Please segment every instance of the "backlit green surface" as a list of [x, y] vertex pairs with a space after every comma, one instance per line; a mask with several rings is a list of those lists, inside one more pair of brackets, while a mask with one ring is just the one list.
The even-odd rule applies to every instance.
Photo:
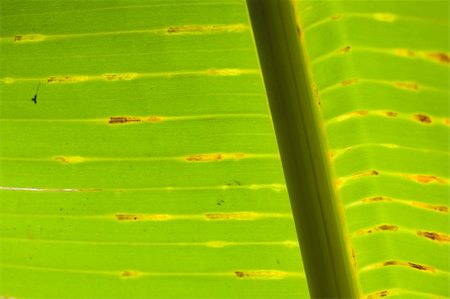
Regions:
[[[12, 1], [1, 1], [0, 38], [0, 217], [0, 297], [16, 298], [306, 298], [308, 293], [270, 116], [244, 1]], [[111, 117], [138, 118], [140, 122], [109, 124]], [[31, 101], [40, 82], [36, 105]], [[120, 215], [130, 215], [131, 221], [119, 220]], [[211, 161], [196, 162], [189, 159], [205, 159]], [[50, 82], [52, 77], [64, 82]]]

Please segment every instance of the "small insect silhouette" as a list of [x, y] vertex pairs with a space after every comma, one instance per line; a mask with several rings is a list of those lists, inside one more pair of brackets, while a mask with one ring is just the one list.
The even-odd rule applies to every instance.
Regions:
[[35, 94], [33, 98], [30, 100], [33, 101], [36, 105], [37, 103], [37, 94], [40, 87], [40, 82], [39, 82], [35, 92]]

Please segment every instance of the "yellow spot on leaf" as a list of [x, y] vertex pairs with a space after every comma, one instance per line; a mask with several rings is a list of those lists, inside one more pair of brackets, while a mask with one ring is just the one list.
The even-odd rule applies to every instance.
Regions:
[[208, 220], [252, 220], [260, 218], [262, 215], [256, 214], [258, 213], [246, 212], [235, 212], [233, 213], [209, 213], [205, 214], [205, 218]]
[[257, 271], [235, 271], [235, 273], [236, 277], [246, 279], [281, 279], [285, 278], [290, 275], [289, 274], [289, 273], [281, 271], [271, 270], [261, 270]]
[[407, 89], [415, 91], [418, 91], [419, 89], [419, 87], [417, 83], [415, 82], [395, 82], [394, 85], [400, 88]]
[[397, 16], [393, 14], [387, 13], [375, 13], [374, 15], [373, 13], [373, 18], [378, 21], [383, 22], [394, 22], [397, 18]]
[[403, 57], [411, 57], [416, 56], [415, 52], [411, 50], [407, 49], [395, 49], [394, 52], [395, 55]]
[[165, 214], [116, 214], [116, 219], [120, 221], [167, 221], [172, 219], [173, 218], [171, 215]]
[[122, 278], [135, 278], [139, 276], [140, 274], [140, 273], [136, 271], [132, 271], [126, 270], [121, 273]]
[[140, 75], [136, 73], [122, 73], [120, 74], [104, 74], [103, 77], [105, 80], [110, 81], [126, 81], [135, 79]]
[[122, 124], [134, 122], [141, 122], [141, 119], [136, 117], [110, 117], [109, 122], [109, 124]]
[[46, 38], [45, 37], [44, 35], [36, 34], [31, 34], [27, 35], [18, 35], [14, 36], [14, 42], [35, 42], [42, 41]]
[[54, 160], [58, 161], [62, 163], [67, 163], [72, 164], [84, 162], [86, 160], [82, 157], [78, 156], [57, 156], [53, 158], [55, 159]]
[[428, 204], [426, 203], [416, 202], [412, 201], [414, 202], [411, 202], [411, 205], [422, 208], [427, 209], [428, 209], [440, 212], [448, 213], [448, 207], [444, 206], [440, 206]]
[[429, 183], [433, 182], [440, 183], [446, 183], [446, 180], [438, 177], [437, 176], [427, 175], [411, 175], [410, 178], [420, 183]]
[[47, 83], [72, 83], [81, 82], [89, 80], [89, 77], [87, 76], [52, 76], [47, 79]]
[[192, 34], [204, 34], [220, 32], [241, 32], [245, 30], [246, 26], [242, 24], [235, 24], [233, 25], [191, 25], [173, 26], [168, 28], [166, 32], [171, 35]]

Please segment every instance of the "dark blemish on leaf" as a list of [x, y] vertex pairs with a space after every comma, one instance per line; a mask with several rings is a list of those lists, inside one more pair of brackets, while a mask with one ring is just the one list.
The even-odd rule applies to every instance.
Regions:
[[30, 100], [34, 102], [34, 104], [37, 104], [37, 97], [38, 91], [40, 87], [40, 82], [39, 82], [37, 87], [35, 91], [35, 93], [34, 97]]
[[450, 236], [443, 234], [436, 233], [434, 232], [419, 231], [418, 230], [417, 235], [430, 239], [434, 241], [441, 242], [450, 242]]
[[450, 57], [448, 54], [440, 52], [434, 52], [432, 53], [428, 53], [427, 56], [432, 59], [436, 60], [441, 63], [448, 64], [450, 63]]
[[233, 180], [236, 184], [240, 186], [241, 184], [242, 183], [236, 180]]
[[128, 117], [110, 117], [109, 122], [109, 124], [122, 124], [132, 122], [138, 122], [142, 121], [138, 118]]
[[380, 291], [369, 295], [365, 298], [367, 299], [374, 299], [384, 297], [385, 297], [390, 293], [386, 290], [382, 291]]
[[426, 115], [422, 114], [417, 114], [413, 116], [415, 120], [420, 121], [420, 122], [430, 124], [432, 122], [430, 117]]
[[245, 272], [241, 271], [235, 271], [235, 275], [240, 278], [247, 277], [249, 277], [249, 274]]
[[397, 112], [387, 111], [383, 113], [385, 114], [384, 115], [388, 116], [389, 117], [395, 117], [399, 114]]
[[397, 265], [398, 263], [394, 261], [387, 261], [383, 263], [384, 266]]
[[21, 35], [16, 35], [14, 38], [14, 42], [17, 42], [22, 40], [23, 36]]
[[377, 175], [380, 173], [378, 171], [374, 170], [372, 170], [371, 173], [373, 175]]
[[339, 52], [340, 53], [346, 53], [350, 52], [351, 48], [351, 46], [346, 46], [346, 47], [339, 49], [338, 53]]
[[426, 266], [410, 262], [408, 262], [408, 265], [413, 268], [423, 271], [428, 271], [435, 272], [434, 268], [430, 267], [431, 266]]
[[389, 225], [385, 224], [385, 225], [378, 226], [377, 230], [388, 231], [397, 231], [398, 229], [399, 228], [395, 225]]
[[297, 35], [300, 39], [301, 37], [301, 30], [298, 24], [296, 26]]

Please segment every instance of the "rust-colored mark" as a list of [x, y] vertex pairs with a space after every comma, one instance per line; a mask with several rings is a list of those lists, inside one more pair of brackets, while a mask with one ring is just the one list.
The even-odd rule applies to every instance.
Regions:
[[204, 216], [206, 220], [252, 220], [258, 218], [258, 217], [255, 213], [245, 212], [236, 212], [234, 213], [206, 213]]
[[336, 14], [334, 15], [333, 15], [330, 17], [332, 21], [333, 20], [337, 20], [341, 18], [341, 15], [337, 14]]
[[172, 219], [171, 215], [165, 214], [116, 214], [116, 219], [120, 221], [166, 221]]
[[398, 229], [399, 228], [395, 225], [385, 224], [379, 226], [367, 229], [364, 229], [357, 231], [356, 235], [363, 235], [370, 234], [374, 232], [385, 231], [397, 231]]
[[411, 202], [411, 205], [422, 208], [427, 209], [428, 209], [440, 212], [447, 213], [448, 213], [448, 207], [446, 206], [442, 206], [427, 204], [428, 203], [414, 202], [415, 201]]
[[367, 198], [363, 199], [363, 202], [373, 202], [388, 201], [392, 201], [392, 199], [387, 197], [382, 196], [379, 196], [375, 197]]
[[288, 273], [280, 271], [272, 270], [261, 270], [257, 271], [236, 271], [234, 272], [236, 277], [246, 279], [280, 279], [284, 278], [289, 275], [288, 274]]
[[215, 153], [211, 154], [205, 154], [191, 155], [187, 157], [186, 158], [187, 161], [194, 162], [201, 162], [218, 161], [222, 159], [222, 154], [218, 153]]
[[387, 13], [375, 13], [374, 15], [373, 13], [373, 18], [378, 21], [383, 22], [394, 22], [397, 18], [397, 16], [393, 14]]
[[366, 110], [357, 110], [359, 111], [354, 111], [353, 114], [361, 116], [364, 116], [368, 114], [368, 111]]
[[377, 230], [382, 231], [397, 231], [398, 229], [399, 228], [395, 225], [391, 225], [385, 224], [386, 225], [381, 225], [376, 228]]
[[411, 177], [418, 182], [423, 183], [429, 183], [434, 182], [439, 183], [443, 183], [447, 182], [443, 179], [436, 176], [428, 175], [416, 175]]
[[422, 231], [418, 231], [417, 234], [417, 235], [430, 239], [434, 241], [445, 243], [449, 243], [450, 241], [450, 236], [445, 234], [441, 234], [433, 232]]
[[449, 118], [445, 118], [444, 120], [444, 124], [450, 126], [450, 119]]
[[352, 255], [353, 265], [356, 270], [357, 267], [357, 263], [356, 254], [354, 248], [352, 248], [351, 251]]
[[444, 64], [449, 64], [450, 62], [450, 55], [446, 53], [440, 52], [431, 52], [433, 53], [428, 53], [425, 55], [429, 58], [437, 61]]
[[47, 83], [69, 83], [80, 82], [85, 81], [89, 79], [87, 76], [52, 76], [47, 79]]
[[382, 291], [376, 292], [368, 295], [366, 298], [367, 299], [373, 299], [385, 297], [389, 295], [389, 291], [388, 290], [384, 290]]
[[104, 74], [103, 77], [105, 80], [110, 81], [125, 81], [132, 80], [138, 77], [138, 74], [134, 73], [124, 73], [120, 74]]
[[430, 117], [426, 115], [422, 114], [417, 114], [413, 115], [413, 117], [414, 119], [423, 123], [429, 124], [433, 122], [432, 121]]
[[433, 272], [433, 273], [436, 272], [434, 268], [430, 266], [427, 266], [415, 263], [409, 262], [408, 261], [408, 265], [411, 267], [422, 271]]
[[299, 25], [297, 23], [296, 27], [297, 35], [300, 39], [301, 37], [301, 30]]
[[155, 123], [153, 122], [159, 122], [163, 121], [163, 117], [159, 116], [150, 116], [145, 119], [149, 122]]
[[139, 215], [123, 214], [117, 214], [116, 216], [117, 220], [126, 221], [136, 220], [140, 220], [141, 219]]
[[378, 171], [374, 170], [373, 169], [370, 173], [370, 175], [377, 175], [380, 173]]
[[32, 34], [28, 35], [17, 35], [13, 37], [14, 42], [34, 42], [41, 41], [45, 39], [45, 37], [44, 35], [36, 34]]
[[384, 266], [401, 266], [410, 267], [419, 270], [429, 272], [435, 273], [436, 271], [433, 267], [415, 263], [410, 262], [392, 261], [387, 261], [381, 264]]
[[416, 56], [416, 53], [414, 51], [407, 49], [395, 49], [394, 51], [395, 55], [403, 57], [412, 57]]
[[347, 86], [352, 84], [357, 83], [358, 80], [356, 79], [348, 79], [341, 82], [342, 87], [343, 86]]
[[386, 112], [382, 112], [385, 116], [392, 117], [397, 117], [398, 115], [398, 113], [396, 112], [388, 111], [384, 111]]
[[351, 48], [351, 46], [347, 46], [338, 50], [338, 53], [346, 53], [350, 52]]
[[80, 163], [85, 161], [86, 160], [82, 157], [78, 156], [58, 156], [54, 157], [54, 160], [58, 161], [62, 163]]
[[139, 276], [139, 273], [135, 271], [131, 271], [127, 270], [121, 273], [121, 276], [124, 278], [130, 278]]
[[166, 32], [171, 35], [190, 34], [202, 34], [206, 33], [225, 32], [240, 32], [245, 30], [246, 26], [242, 24], [237, 24], [233, 25], [188, 25], [174, 26], [167, 28]]
[[394, 84], [395, 86], [400, 88], [407, 89], [415, 91], [418, 91], [419, 89], [419, 87], [417, 83], [415, 82], [395, 82]]
[[141, 119], [136, 117], [110, 117], [109, 122], [109, 124], [122, 124], [134, 122], [141, 122]]

